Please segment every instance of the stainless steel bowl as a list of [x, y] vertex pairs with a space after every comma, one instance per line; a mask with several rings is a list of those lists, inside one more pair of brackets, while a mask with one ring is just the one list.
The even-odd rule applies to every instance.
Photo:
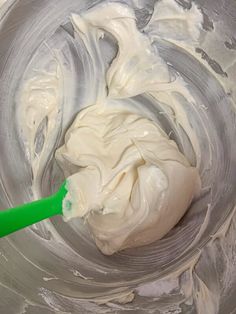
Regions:
[[[236, 94], [233, 85], [236, 81], [236, 2], [232, 0], [219, 0], [209, 1], [196, 1], [203, 13], [204, 21], [201, 42], [194, 55], [182, 48], [167, 42], [160, 43], [158, 48], [162, 57], [177, 71], [181, 74], [189, 85], [198, 107], [186, 109], [190, 120], [198, 136], [202, 153], [200, 169], [204, 193], [194, 203], [178, 225], [162, 240], [142, 248], [122, 251], [111, 257], [103, 256], [96, 248], [83, 223], [75, 221], [66, 224], [59, 216], [0, 240], [0, 312], [9, 314], [22, 313], [32, 314], [67, 313], [178, 313], [181, 309], [183, 313], [200, 313], [201, 304], [212, 304], [212, 298], [216, 306], [204, 313], [232, 313], [235, 308], [236, 276], [231, 269], [236, 257], [234, 230], [234, 210], [236, 202], [236, 185], [235, 106]], [[62, 143], [64, 132], [82, 106], [83, 95], [86, 91], [86, 74], [87, 60], [81, 56], [86, 53], [79, 39], [74, 39], [71, 35], [70, 14], [84, 10], [101, 1], [73, 0], [29, 0], [13, 1], [9, 0], [2, 5], [0, 13], [0, 158], [0, 200], [2, 209], [31, 200], [32, 172], [16, 120], [19, 103], [19, 91], [24, 80], [35, 67], [42, 66], [40, 56], [47, 55], [49, 61], [53, 58], [52, 51], [58, 51], [62, 63], [67, 64], [65, 77], [69, 75], [77, 82], [72, 93], [67, 94], [65, 81], [64, 101], [60, 106], [71, 106], [70, 114], [61, 117], [55, 132], [55, 144], [48, 153], [43, 170], [40, 174], [38, 183], [43, 195], [50, 194], [64, 179], [54, 159], [55, 149]], [[124, 1], [134, 7], [139, 27], [147, 24], [153, 9], [154, 1], [128, 1]], [[194, 157], [186, 134], [177, 132], [172, 135], [184, 152], [194, 163]], [[147, 106], [159, 116], [158, 105], [145, 95], [136, 97], [137, 102]], [[212, 294], [199, 301], [197, 294], [200, 277]], [[177, 127], [162, 118], [160, 122], [166, 130]], [[191, 6], [191, 1], [179, 1], [186, 9]], [[108, 40], [108, 46], [115, 50], [115, 45]], [[187, 295], [186, 284], [193, 290]], [[225, 281], [231, 278], [231, 283]]]

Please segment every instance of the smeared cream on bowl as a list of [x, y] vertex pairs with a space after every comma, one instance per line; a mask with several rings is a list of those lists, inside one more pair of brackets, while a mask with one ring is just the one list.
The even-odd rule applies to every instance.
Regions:
[[[235, 119], [233, 99], [235, 95], [235, 59], [234, 42], [226, 27], [232, 20], [230, 8], [219, 5], [220, 1], [204, 2], [201, 10], [191, 1], [158, 1], [153, 9], [152, 1], [135, 0], [129, 1], [130, 10], [125, 4], [121, 4], [123, 18], [116, 18], [117, 24], [121, 19], [123, 27], [122, 36], [112, 30], [104, 15], [99, 23], [100, 13], [94, 23], [104, 26], [93, 25], [86, 13], [88, 1], [69, 0], [65, 3], [60, 1], [39, 2], [35, 8], [33, 1], [22, 1], [12, 7], [13, 13], [6, 14], [1, 33], [1, 111], [1, 144], [3, 148], [1, 162], [1, 175], [5, 193], [1, 193], [1, 202], [8, 196], [13, 205], [53, 193], [64, 179], [54, 158], [56, 149], [65, 144], [65, 131], [70, 132], [70, 127], [81, 109], [88, 110], [96, 105], [106, 108], [110, 107], [136, 115], [156, 126], [170, 142], [176, 143], [179, 152], [200, 175], [202, 186], [199, 197], [193, 202], [183, 218], [164, 238], [149, 245], [121, 251], [108, 258], [97, 250], [86, 225], [86, 219], [72, 219], [66, 223], [59, 217], [47, 220], [2, 241], [1, 246], [1, 266], [4, 271], [0, 275], [0, 280], [6, 290], [6, 298], [12, 301], [13, 313], [19, 306], [37, 311], [43, 306], [50, 311], [68, 311], [100, 313], [132, 310], [138, 312], [177, 312], [196, 311], [204, 314], [207, 307], [209, 313], [215, 314], [232, 291], [232, 285], [235, 280], [235, 220], [233, 208], [235, 204], [235, 146]], [[135, 61], [129, 62], [132, 56], [151, 46], [153, 64], [146, 62], [146, 58], [142, 58], [142, 68], [147, 67], [140, 76], [126, 69], [137, 69]], [[98, 5], [89, 9], [88, 16], [97, 11], [107, 12], [119, 3], [107, 1], [102, 8]], [[78, 173], [79, 168], [71, 163], [63, 167], [66, 177]], [[135, 38], [142, 38], [142, 48], [138, 43]], [[145, 84], [151, 76], [154, 84]], [[8, 124], [17, 117], [18, 124]], [[132, 77], [139, 77], [139, 83]]]

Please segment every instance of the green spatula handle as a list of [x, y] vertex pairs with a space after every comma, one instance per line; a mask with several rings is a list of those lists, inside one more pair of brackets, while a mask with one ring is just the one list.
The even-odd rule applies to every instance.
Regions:
[[61, 187], [57, 193], [47, 198], [42, 199], [31, 203], [26, 204], [13, 208], [1, 211], [0, 212], [0, 237], [2, 237], [43, 220], [53, 216], [62, 214], [62, 203], [67, 191], [64, 183]]

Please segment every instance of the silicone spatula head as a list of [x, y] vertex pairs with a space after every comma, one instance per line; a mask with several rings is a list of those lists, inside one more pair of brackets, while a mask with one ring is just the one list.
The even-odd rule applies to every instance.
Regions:
[[49, 197], [29, 203], [13, 208], [5, 210], [0, 211], [0, 237], [6, 236], [21, 229], [56, 215], [62, 215], [63, 201], [67, 193], [66, 180], [60, 188], [57, 193], [54, 194]]

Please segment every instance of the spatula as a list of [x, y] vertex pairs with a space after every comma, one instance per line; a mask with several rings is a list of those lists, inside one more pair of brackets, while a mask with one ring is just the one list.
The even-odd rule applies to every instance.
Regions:
[[21, 229], [56, 215], [62, 215], [63, 200], [67, 194], [66, 183], [65, 181], [58, 191], [54, 194], [46, 198], [29, 203], [19, 206], [5, 210], [0, 211], [0, 237], [6, 236]]

